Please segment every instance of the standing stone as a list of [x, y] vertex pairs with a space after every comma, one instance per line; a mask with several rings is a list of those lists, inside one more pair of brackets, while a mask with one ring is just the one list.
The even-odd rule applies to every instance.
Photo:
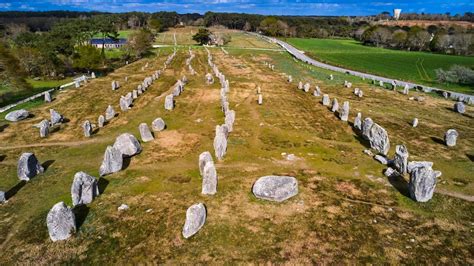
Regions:
[[105, 115], [105, 119], [108, 121], [115, 117], [116, 114], [114, 108], [110, 105], [109, 105], [106, 110]]
[[214, 161], [209, 161], [205, 163], [202, 178], [203, 176], [202, 187], [202, 194], [209, 195], [214, 195], [217, 191], [217, 174], [215, 166], [213, 162]]
[[292, 81], [292, 77], [290, 74], [288, 77], [288, 82], [291, 83]]
[[95, 177], [89, 175], [84, 172], [77, 172], [74, 177], [73, 183], [71, 189], [71, 194], [72, 198], [73, 206], [88, 204], [92, 202], [99, 194], [99, 190], [97, 181]]
[[4, 203], [6, 200], [5, 192], [4, 191], [0, 191], [0, 203]]
[[209, 151], [205, 151], [199, 155], [199, 165], [200, 175], [203, 176], [204, 172], [204, 168], [207, 162], [213, 162], [213, 159], [211, 153]]
[[104, 154], [104, 158], [99, 170], [100, 177], [101, 176], [102, 176], [120, 171], [122, 169], [123, 165], [123, 156], [121, 152], [117, 149], [112, 146], [108, 146]]
[[193, 205], [187, 209], [186, 215], [186, 219], [182, 232], [183, 237], [187, 239], [195, 234], [201, 229], [204, 224], [206, 220], [206, 208], [203, 203], [199, 203]]
[[233, 130], [233, 125], [235, 121], [235, 111], [233, 110], [229, 110], [229, 111], [225, 113], [225, 124], [227, 125], [229, 132], [232, 132]]
[[148, 142], [154, 140], [154, 138], [147, 124], [145, 123], [141, 123], [139, 126], [139, 131], [143, 142]]
[[19, 110], [13, 111], [9, 113], [5, 116], [5, 119], [12, 122], [15, 122], [26, 119], [29, 115], [29, 112], [23, 109], [21, 109]]
[[329, 76], [329, 80], [333, 80], [334, 78], [334, 77], [331, 73]]
[[91, 78], [94, 79], [96, 78], [95, 72], [92, 72], [91, 74]]
[[354, 128], [355, 128], [360, 131], [361, 129], [362, 131], [362, 116], [360, 112], [358, 112], [357, 115], [354, 120]]
[[137, 99], [138, 98], [138, 94], [137, 90], [133, 90], [132, 93], [132, 97], [133, 99]]
[[374, 124], [371, 118], [369, 117], [367, 118], [365, 118], [362, 124], [362, 137], [367, 140], [369, 140], [369, 136], [371, 128], [373, 125]]
[[331, 110], [332, 112], [336, 112], [339, 108], [339, 106], [338, 101], [335, 97], [332, 102], [332, 106]]
[[163, 119], [161, 118], [155, 118], [157, 119], [153, 120], [152, 125], [152, 130], [155, 131], [161, 131], [165, 129], [166, 125]]
[[376, 123], [374, 123], [371, 128], [369, 134], [369, 139], [371, 148], [375, 149], [378, 152], [386, 156], [388, 153], [390, 146], [389, 138], [387, 133], [386, 130]]
[[465, 106], [463, 102], [459, 101], [455, 103], [454, 106], [454, 111], [455, 111], [462, 114], [465, 113]]
[[105, 121], [105, 117], [102, 115], [101, 114], [98, 118], [98, 127], [100, 128], [104, 127]]
[[86, 137], [90, 137], [92, 134], [92, 126], [89, 120], [86, 120], [83, 124], [82, 126], [85, 138]]
[[384, 87], [384, 82], [383, 81], [379, 81], [379, 85], [380, 87]]
[[298, 89], [302, 90], [303, 88], [303, 84], [301, 80], [298, 84]]
[[445, 135], [444, 139], [446, 144], [448, 147], [452, 147], [456, 146], [457, 138], [459, 136], [458, 132], [454, 129], [449, 129], [445, 134]]
[[403, 175], [407, 173], [408, 161], [409, 154], [407, 149], [405, 145], [397, 145], [396, 148], [395, 155], [393, 163], [394, 167], [397, 171], [399, 174]]
[[447, 99], [449, 96], [449, 94], [445, 91], [444, 90], [442, 94], [445, 99]]
[[418, 119], [416, 118], [414, 118], [412, 122], [412, 127], [417, 127], [418, 123]]
[[314, 92], [313, 91], [313, 96], [319, 97], [320, 95], [321, 97], [321, 92], [319, 86], [316, 86]]
[[262, 94], [259, 94], [258, 97], [258, 104], [261, 105], [263, 104], [263, 98]]
[[53, 126], [62, 122], [63, 120], [63, 116], [53, 109], [50, 109], [51, 123], [52, 127]]
[[45, 92], [44, 95], [44, 101], [48, 103], [50, 103], [52, 101], [51, 96], [51, 94], [49, 92]]
[[311, 85], [309, 83], [305, 83], [303, 89], [305, 92], [309, 92]]
[[75, 84], [75, 88], [80, 88], [80, 82], [79, 81], [75, 81], [74, 84]]
[[324, 94], [322, 99], [322, 103], [324, 106], [328, 106], [330, 105], [330, 101], [329, 96], [328, 94]]
[[360, 89], [357, 95], [360, 99], [361, 98], [363, 97], [363, 91], [361, 90]]
[[342, 108], [340, 111], [339, 116], [342, 121], [348, 121], [349, 111], [349, 103], [348, 101], [344, 101]]
[[403, 90], [403, 94], [406, 95], [410, 94], [409, 93], [409, 85], [407, 84], [406, 83]]
[[121, 111], [128, 111], [129, 108], [127, 100], [125, 97], [121, 96], [119, 104]]
[[140, 153], [142, 149], [140, 144], [138, 140], [136, 139], [134, 135], [127, 133], [123, 133], [117, 137], [113, 146], [113, 147], [117, 149], [121, 152], [124, 157], [130, 157]]
[[432, 198], [436, 185], [437, 177], [437, 173], [429, 166], [425, 165], [423, 166], [417, 167], [413, 169], [410, 174], [410, 179], [408, 188], [410, 196], [412, 199], [418, 202], [427, 202]]
[[67, 207], [64, 202], [56, 203], [48, 213], [46, 221], [50, 238], [53, 242], [61, 240], [65, 240], [72, 236], [76, 231], [75, 216], [71, 208]]
[[43, 138], [47, 137], [49, 133], [49, 121], [45, 119], [39, 123], [39, 125], [40, 137]]
[[119, 88], [118, 83], [117, 81], [112, 81], [111, 86], [112, 86], [112, 90], [115, 90]]
[[227, 145], [227, 139], [224, 133], [222, 132], [218, 133], [216, 133], [216, 135], [214, 139], [214, 143], [213, 144], [215, 152], [215, 155], [218, 160], [222, 160], [224, 157], [226, 153]]
[[258, 179], [254, 184], [252, 190], [253, 194], [258, 198], [272, 201], [281, 202], [290, 198], [298, 194], [298, 182], [295, 177], [285, 176], [263, 176]]
[[172, 94], [165, 96], [165, 102], [164, 106], [166, 110], [173, 110], [174, 108], [174, 98], [173, 94]]
[[257, 88], [257, 94], [261, 94], [261, 89], [259, 85]]
[[17, 171], [17, 175], [20, 180], [28, 181], [32, 178], [36, 176], [36, 175], [44, 172], [44, 169], [39, 162], [36, 157], [33, 153], [23, 153], [20, 157], [18, 162]]

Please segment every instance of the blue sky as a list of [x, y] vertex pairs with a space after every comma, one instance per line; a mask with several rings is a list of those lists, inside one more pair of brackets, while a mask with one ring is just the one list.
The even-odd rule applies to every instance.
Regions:
[[363, 0], [315, 0], [311, 1], [303, 0], [277, 0], [261, 1], [239, 0], [181, 0], [177, 1], [157, 0], [77, 0], [0, 0], [0, 11], [20, 10], [25, 11], [67, 10], [121, 12], [134, 11], [154, 12], [159, 11], [176, 11], [180, 13], [203, 13], [207, 11], [224, 12], [233, 12], [271, 15], [360, 15], [377, 14], [383, 11], [391, 11], [395, 8], [402, 8], [402, 12], [433, 13], [440, 13], [451, 12], [452, 14], [470, 12], [474, 12], [474, 0], [429, 0], [423, 1], [415, 0], [381, 1], [375, 0], [371, 1]]

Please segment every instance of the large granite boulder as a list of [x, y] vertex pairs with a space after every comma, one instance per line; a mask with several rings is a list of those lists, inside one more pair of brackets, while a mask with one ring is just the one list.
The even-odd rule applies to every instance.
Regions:
[[465, 113], [465, 106], [463, 102], [461, 101], [459, 101], [455, 103], [454, 106], [454, 111], [455, 111], [462, 114]]
[[101, 176], [102, 176], [120, 171], [122, 169], [123, 165], [123, 156], [121, 152], [117, 149], [112, 146], [108, 146], [104, 154], [104, 158], [99, 170], [100, 177]]
[[183, 237], [187, 239], [195, 234], [201, 229], [204, 224], [206, 220], [207, 213], [206, 212], [206, 208], [203, 203], [199, 203], [191, 206], [187, 209], [186, 216], [186, 220], [182, 232]]
[[386, 130], [376, 123], [374, 123], [371, 128], [369, 134], [369, 139], [371, 148], [375, 149], [378, 152], [386, 156], [388, 153], [390, 146], [390, 144], [388, 134]]
[[448, 147], [452, 147], [456, 146], [457, 139], [459, 135], [457, 131], [454, 129], [449, 129], [445, 134], [445, 135], [444, 139], [446, 144]]
[[40, 137], [43, 138], [47, 137], [49, 133], [49, 128], [50, 124], [48, 120], [47, 119], [43, 119], [39, 124]]
[[65, 240], [72, 236], [76, 231], [75, 216], [71, 208], [67, 207], [64, 202], [60, 202], [55, 204], [49, 212], [46, 220], [50, 238], [53, 242], [61, 240]]
[[161, 131], [165, 129], [166, 125], [163, 119], [161, 118], [155, 118], [157, 119], [153, 120], [152, 125], [152, 130], [155, 131]]
[[202, 177], [203, 177], [202, 184], [202, 194], [209, 195], [214, 195], [217, 191], [217, 181], [218, 179], [216, 169], [214, 164], [213, 161], [207, 161], [204, 166]]
[[147, 124], [145, 123], [141, 123], [139, 126], [139, 130], [141, 137], [142, 141], [144, 142], [148, 142], [154, 140], [154, 138]]
[[28, 118], [29, 114], [29, 112], [23, 109], [21, 109], [19, 110], [13, 111], [8, 113], [5, 117], [5, 119], [9, 121], [14, 122], [20, 121], [25, 119]]
[[97, 181], [95, 177], [89, 175], [84, 172], [77, 172], [74, 177], [73, 183], [71, 187], [71, 193], [73, 205], [74, 206], [91, 203], [99, 194], [99, 190]]
[[86, 120], [83, 124], [82, 126], [85, 138], [86, 137], [90, 137], [92, 134], [92, 126], [89, 120]]
[[393, 163], [395, 170], [402, 175], [406, 174], [407, 172], [408, 164], [408, 160], [409, 154], [407, 149], [405, 145], [397, 145], [396, 148], [395, 155]]
[[204, 170], [204, 168], [207, 162], [213, 162], [213, 159], [211, 153], [209, 151], [205, 151], [199, 155], [199, 165], [200, 175], [203, 176]]
[[39, 174], [44, 172], [44, 169], [39, 162], [36, 157], [33, 153], [23, 153], [20, 157], [18, 162], [17, 171], [18, 178], [21, 180], [28, 181], [35, 176]]
[[427, 202], [432, 198], [436, 184], [437, 178], [439, 174], [430, 167], [431, 166], [424, 165], [415, 168], [410, 172], [409, 191], [410, 197], [414, 200], [418, 202]]
[[55, 125], [63, 122], [63, 115], [62, 115], [53, 109], [50, 109], [51, 123], [52, 127], [53, 126]]
[[110, 105], [109, 105], [106, 110], [105, 115], [105, 119], [108, 121], [115, 117], [116, 114], [114, 108]]
[[115, 148], [120, 151], [123, 156], [126, 157], [130, 157], [140, 153], [142, 149], [141, 146], [139, 142], [134, 135], [127, 133], [123, 133], [117, 137], [113, 146]]
[[273, 201], [281, 202], [290, 198], [298, 194], [298, 183], [296, 178], [288, 176], [263, 176], [258, 179], [254, 184], [252, 190], [253, 194], [258, 198]]
[[339, 116], [342, 121], [348, 121], [349, 111], [349, 103], [348, 101], [344, 101], [343, 105], [340, 111], [339, 112]]

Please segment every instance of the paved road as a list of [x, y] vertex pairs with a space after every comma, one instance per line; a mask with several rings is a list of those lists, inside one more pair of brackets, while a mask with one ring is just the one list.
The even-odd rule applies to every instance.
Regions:
[[462, 100], [467, 103], [474, 104], [474, 95], [469, 95], [445, 90], [433, 87], [429, 87], [424, 85], [388, 78], [374, 75], [351, 70], [339, 67], [334, 66], [317, 61], [307, 56], [302, 52], [291, 45], [283, 41], [273, 38], [261, 35], [254, 33], [250, 33], [271, 42], [278, 44], [291, 54], [296, 58], [304, 62], [321, 68], [352, 75], [371, 80], [375, 80], [378, 84], [379, 81], [385, 82], [383, 83], [393, 84], [393, 82], [398, 86], [404, 87], [406, 85], [413, 89], [414, 88], [421, 90], [425, 92], [433, 92], [437, 93], [441, 95], [445, 92], [447, 92], [449, 97], [455, 100]]

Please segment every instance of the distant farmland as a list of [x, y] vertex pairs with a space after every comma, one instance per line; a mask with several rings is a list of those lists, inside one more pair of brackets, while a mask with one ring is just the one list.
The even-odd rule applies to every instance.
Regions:
[[474, 67], [474, 57], [453, 56], [436, 54], [421, 52], [410, 52], [363, 46], [359, 42], [352, 40], [310, 39], [291, 38], [286, 40], [299, 49], [307, 52], [307, 54], [315, 59], [328, 63], [368, 73], [410, 81], [432, 86], [474, 94], [474, 87], [447, 84], [439, 84], [436, 80], [435, 69], [440, 68], [446, 69], [455, 64], [462, 65], [472, 68]]

